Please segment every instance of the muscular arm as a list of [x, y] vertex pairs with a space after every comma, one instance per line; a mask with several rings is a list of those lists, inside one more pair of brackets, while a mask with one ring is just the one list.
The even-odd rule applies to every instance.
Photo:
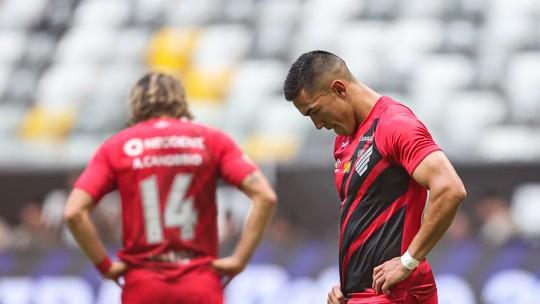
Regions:
[[[107, 253], [105, 248], [97, 233], [96, 229], [90, 218], [90, 213], [95, 205], [93, 198], [85, 191], [75, 188], [70, 195], [64, 211], [64, 217], [68, 227], [80, 247], [92, 262], [96, 265], [103, 261], [107, 258]], [[106, 273], [102, 273], [106, 277], [114, 280], [124, 272], [126, 268], [125, 264], [121, 262], [113, 262]]]
[[[427, 208], [424, 214], [424, 220], [419, 230], [408, 247], [408, 251], [411, 256], [417, 260], [422, 260], [430, 251], [442, 237], [452, 222], [455, 215], [461, 202], [465, 199], [466, 193], [463, 183], [446, 157], [443, 152], [438, 151], [430, 154], [420, 164], [413, 173], [413, 177], [417, 182], [430, 190], [430, 195]], [[400, 257], [396, 257], [374, 268], [373, 279], [373, 288], [377, 293], [382, 292], [389, 295], [389, 288], [403, 280], [410, 275], [411, 271], [404, 267], [401, 262]]]
[[247, 218], [239, 241], [236, 246], [232, 256], [214, 261], [214, 267], [228, 275], [235, 275], [244, 269], [262, 238], [263, 234], [271, 219], [276, 207], [277, 198], [275, 193], [266, 179], [258, 170], [244, 179], [241, 185], [241, 189], [251, 200], [253, 204]]
[[439, 151], [431, 154], [421, 163], [413, 173], [413, 177], [417, 182], [430, 190], [430, 194], [427, 208], [424, 214], [424, 220], [420, 228], [409, 247], [409, 252], [415, 259], [420, 260], [425, 257], [442, 237], [449, 227], [453, 220], [460, 204], [466, 198], [466, 190], [461, 180], [444, 153]]

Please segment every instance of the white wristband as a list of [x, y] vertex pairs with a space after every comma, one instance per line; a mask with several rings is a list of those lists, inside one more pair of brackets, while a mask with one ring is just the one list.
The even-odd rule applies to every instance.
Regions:
[[409, 270], [414, 270], [418, 265], [419, 263], [420, 262], [410, 255], [408, 251], [406, 251], [401, 257], [401, 262], [403, 266]]

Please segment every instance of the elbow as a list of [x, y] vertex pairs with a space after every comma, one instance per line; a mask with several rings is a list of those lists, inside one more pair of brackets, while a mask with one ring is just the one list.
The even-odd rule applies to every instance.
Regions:
[[266, 206], [270, 208], [274, 208], [277, 204], [278, 199], [276, 193], [271, 189], [269, 189], [269, 190], [261, 192], [257, 196], [257, 198], [253, 200], [256, 201], [260, 203], [260, 205]]
[[458, 206], [465, 200], [467, 196], [467, 192], [465, 188], [465, 187], [461, 181], [460, 181], [454, 185], [450, 188], [448, 192], [448, 196], [451, 202], [452, 202]]
[[64, 211], [64, 221], [69, 225], [67, 226], [71, 226], [76, 223], [79, 222], [84, 215], [84, 210], [77, 209], [73, 208], [70, 208], [68, 203]]
[[264, 194], [263, 200], [265, 203], [265, 204], [273, 206], [277, 205], [278, 200], [277, 195], [274, 191], [268, 191], [268, 192]]

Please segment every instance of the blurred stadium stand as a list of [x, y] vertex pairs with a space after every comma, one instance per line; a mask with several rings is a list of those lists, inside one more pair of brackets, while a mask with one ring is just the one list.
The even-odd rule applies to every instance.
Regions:
[[[452, 158], [462, 162], [540, 160], [540, 6], [537, 1], [465, 0], [340, 0], [331, 2], [320, 0], [228, 0], [224, 1], [202, 0], [42, 0], [30, 1], [0, 1], [0, 103], [2, 146], [11, 153], [0, 153], [0, 165], [81, 166], [102, 139], [125, 126], [127, 116], [127, 96], [130, 87], [141, 73], [150, 69], [165, 71], [178, 76], [184, 81], [190, 101], [198, 120], [224, 129], [232, 134], [257, 161], [269, 163], [295, 161], [319, 163], [332, 159], [326, 151], [333, 135], [329, 133], [317, 134], [308, 120], [293, 116], [294, 109], [282, 99], [281, 86], [288, 64], [303, 52], [313, 49], [327, 49], [343, 56], [357, 77], [379, 91], [399, 99], [414, 109], [427, 123], [442, 146]], [[62, 150], [63, 162], [58, 162], [52, 151]], [[34, 148], [33, 153], [23, 153], [30, 143]], [[85, 149], [76, 148], [85, 141]], [[306, 150], [324, 150], [320, 154]]]

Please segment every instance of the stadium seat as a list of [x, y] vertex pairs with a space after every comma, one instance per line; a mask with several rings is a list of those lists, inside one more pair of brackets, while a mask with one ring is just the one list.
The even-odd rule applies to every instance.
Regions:
[[[29, 105], [33, 103], [35, 94], [35, 88], [37, 87], [38, 79], [38, 73], [36, 69], [30, 68], [21, 68], [16, 69], [10, 74], [8, 82], [4, 82], [7, 84], [9, 81], [9, 85], [6, 85], [4, 90], [5, 94], [4, 97], [8, 100], [13, 101], [21, 106]], [[2, 84], [0, 84], [0, 96], [2, 93]]]
[[86, 62], [93, 63], [103, 63], [112, 57], [111, 46], [114, 46], [118, 35], [117, 30], [95, 27], [88, 27], [74, 27], [62, 37], [58, 45], [56, 58], [59, 62], [74, 63]]
[[441, 18], [447, 16], [451, 11], [454, 5], [454, 1], [442, 0], [409, 0], [401, 5], [401, 16], [414, 17], [437, 17]]
[[12, 67], [7, 65], [3, 65], [5, 66], [0, 66], [0, 96], [2, 96], [7, 89], [8, 87], [9, 79], [11, 75], [12, 71]]
[[[257, 39], [255, 41], [255, 48], [258, 55], [263, 56], [277, 56], [287, 54], [288, 48], [291, 41], [291, 32], [296, 22], [297, 15], [301, 7], [299, 1], [289, 1], [283, 0], [275, 1], [267, 0], [260, 3], [255, 19]], [[275, 22], [275, 20], [280, 20], [280, 22]]]
[[527, 121], [540, 122], [539, 116], [540, 114], [540, 51], [533, 52], [519, 53], [513, 56], [508, 64], [507, 70], [504, 74], [505, 78], [501, 79], [501, 84], [512, 104], [512, 115], [515, 121]]
[[191, 112], [195, 116], [194, 121], [211, 126], [222, 130], [226, 111], [225, 110], [225, 105], [221, 104], [216, 104], [211, 102], [205, 101], [190, 100], [189, 104]]
[[14, 135], [18, 133], [20, 123], [25, 115], [26, 107], [23, 105], [19, 105], [13, 102], [7, 102], [0, 105], [0, 111], [2, 118], [0, 121], [0, 136], [3, 138], [15, 137]]
[[10, 65], [16, 63], [22, 56], [28, 41], [27, 34], [23, 31], [0, 30], [0, 49], [2, 50], [0, 53], [0, 63]]
[[214, 103], [218, 103], [222, 102], [227, 94], [233, 73], [233, 71], [225, 68], [220, 70], [216, 69], [198, 69], [194, 67], [185, 74], [184, 83], [188, 99], [194, 102], [199, 101], [205, 101]]
[[283, 82], [283, 78], [287, 71], [287, 67], [279, 61], [271, 60], [253, 60], [245, 61], [239, 65], [231, 81], [230, 89], [225, 101], [227, 105], [224, 126], [227, 131], [232, 133], [237, 138], [243, 140], [253, 125], [253, 118], [259, 112], [262, 105], [267, 101], [269, 97], [281, 94]]
[[475, 26], [473, 22], [464, 19], [462, 20], [458, 20], [452, 21], [448, 23], [444, 32], [444, 50], [448, 52], [458, 52], [472, 54], [476, 49], [478, 38], [479, 40], [480, 33], [479, 29]]
[[262, 3], [258, 5], [256, 0], [228, 0], [224, 2], [223, 11], [223, 18], [228, 21], [237, 22], [241, 21], [246, 22], [251, 21], [251, 20], [255, 14], [257, 8], [263, 5]]
[[[130, 89], [144, 72], [144, 67], [128, 63], [117, 62], [116, 64], [107, 66], [102, 72], [96, 84], [96, 89], [89, 94], [87, 101], [80, 105], [79, 112], [84, 114], [79, 116], [73, 128], [73, 133], [86, 135], [97, 134], [109, 134], [126, 126], [128, 122], [129, 106], [128, 102]], [[107, 108], [107, 111], [102, 110]]]
[[57, 41], [50, 33], [42, 32], [38, 32], [30, 35], [27, 46], [25, 49], [23, 60], [23, 64], [31, 67], [40, 73], [53, 57], [53, 54], [55, 51]]
[[[383, 56], [381, 52], [382, 45], [384, 44], [386, 23], [378, 21], [364, 21], [360, 22], [350, 22], [344, 25], [340, 35], [336, 37], [335, 48], [335, 52], [339, 54], [347, 63], [352, 73], [354, 74], [367, 84], [375, 87], [379, 87], [384, 83], [382, 63]], [[363, 37], [359, 40], [357, 37]]]
[[345, 27], [346, 22], [341, 20], [325, 19], [319, 20], [305, 20], [298, 25], [298, 30], [291, 36], [291, 43], [289, 51], [290, 61], [294, 60], [303, 53], [314, 50], [319, 50], [336, 51], [336, 41], [339, 36], [335, 34], [339, 32]]
[[215, 25], [207, 27], [202, 31], [198, 40], [194, 51], [193, 62], [191, 68], [185, 77], [186, 90], [189, 98], [194, 100], [223, 101], [228, 91], [229, 86], [235, 67], [241, 59], [245, 57], [251, 45], [251, 35], [248, 29], [239, 25]]
[[284, 161], [293, 159], [297, 154], [298, 150], [305, 139], [306, 130], [312, 122], [308, 118], [300, 119], [299, 115], [293, 105], [277, 98], [274, 100], [270, 99], [264, 103], [254, 118], [255, 122], [254, 128], [245, 145], [247, 153], [256, 160], [263, 162], [274, 161]]
[[477, 144], [479, 138], [482, 138], [487, 130], [504, 122], [507, 117], [508, 110], [503, 100], [496, 93], [489, 91], [463, 91], [449, 94], [441, 108], [440, 125], [443, 131], [443, 138], [449, 143], [445, 146], [445, 150], [453, 155], [465, 158], [465, 159], [474, 155]]
[[482, 138], [479, 139], [479, 147], [480, 157], [487, 161], [532, 161], [540, 159], [540, 133], [538, 129], [517, 125], [510, 125], [508, 126], [500, 126], [489, 129]]
[[47, 4], [47, 0], [18, 0], [14, 1], [0, 1], [0, 28], [5, 29], [12, 29], [19, 28], [17, 29], [30, 28], [39, 22], [45, 11]]
[[153, 36], [148, 47], [147, 64], [151, 69], [160, 71], [169, 72], [173, 74], [177, 74], [185, 73], [189, 67], [191, 62], [194, 50], [197, 44], [198, 36], [198, 30], [191, 28], [176, 29], [174, 28], [165, 27], [156, 32]]
[[84, 103], [94, 89], [99, 77], [99, 68], [90, 64], [76, 64], [58, 64], [53, 66], [43, 74], [38, 84], [36, 99], [36, 103], [47, 108], [56, 108], [66, 106], [71, 106], [76, 108]]
[[364, 14], [367, 18], [380, 19], [390, 19], [394, 18], [399, 14], [400, 6], [400, 0], [365, 0], [364, 9], [363, 8]]
[[162, 25], [165, 12], [169, 6], [166, 4], [171, 2], [168, 0], [131, 0], [132, 6], [132, 10], [133, 22], [138, 25]]
[[200, 26], [208, 23], [219, 15], [222, 10], [222, 1], [204, 0], [178, 0], [176, 1], [170, 2], [169, 8], [166, 13], [167, 25], [178, 27], [195, 26]]
[[421, 94], [433, 92], [447, 92], [458, 89], [464, 89], [473, 85], [475, 78], [475, 71], [469, 58], [461, 55], [431, 55], [423, 57], [414, 71], [409, 83], [409, 88], [413, 94]]
[[236, 71], [232, 80], [229, 93], [228, 100], [229, 105], [234, 108], [242, 106], [239, 104], [234, 104], [237, 97], [242, 96], [246, 96], [255, 99], [262, 96], [266, 96], [281, 93], [284, 76], [287, 72], [287, 67], [281, 61], [268, 59], [261, 60], [255, 59], [246, 60], [237, 66]]
[[75, 111], [73, 107], [48, 108], [38, 105], [31, 108], [26, 114], [21, 126], [20, 134], [21, 138], [25, 140], [48, 141], [56, 141], [64, 139], [69, 133], [75, 121], [76, 115]]
[[493, 0], [490, 6], [492, 14], [511, 16], [534, 16], [540, 14], [540, 3], [535, 0], [517, 0], [513, 1], [497, 0]]
[[437, 19], [424, 18], [420, 19], [404, 18], [400, 18], [388, 25], [388, 29], [384, 40], [385, 44], [380, 47], [396, 52], [407, 50], [415, 52], [433, 52], [441, 48], [444, 28], [442, 22]]
[[351, 21], [355, 16], [361, 13], [363, 6], [361, 1], [341, 0], [332, 2], [321, 0], [308, 0], [303, 3], [301, 9], [303, 13], [297, 30], [292, 39], [293, 44], [290, 53], [293, 59], [304, 52], [316, 49], [335, 51], [335, 47], [336, 39], [340, 36], [336, 34], [347, 28], [347, 23]]
[[302, 8], [304, 20], [321, 20], [325, 19], [342, 20], [349, 20], [357, 16], [363, 11], [364, 7], [363, 1], [349, 0], [338, 0], [330, 2], [323, 0], [308, 0], [303, 3], [303, 8]]
[[209, 71], [218, 71], [224, 69], [228, 69], [239, 63], [240, 60], [245, 58], [252, 45], [252, 33], [248, 28], [242, 25], [228, 24], [218, 24], [205, 27], [201, 32], [194, 51], [193, 63], [194, 68]]
[[75, 26], [102, 27], [110, 28], [121, 26], [128, 22], [131, 15], [131, 6], [129, 2], [121, 0], [85, 0], [80, 3], [75, 11], [74, 20], [73, 19]]
[[405, 83], [418, 68], [425, 56], [438, 50], [442, 47], [444, 33], [444, 29], [441, 22], [436, 19], [418, 19], [402, 18], [388, 24], [383, 41], [384, 43], [381, 47], [384, 51], [385, 57], [383, 58], [385, 65], [388, 69], [387, 75], [395, 76], [390, 80], [395, 83], [393, 87], [404, 87]]
[[145, 29], [141, 28], [132, 27], [120, 31], [116, 42], [115, 53], [113, 59], [114, 62], [118, 62], [141, 63], [145, 60], [151, 35], [149, 31]]

